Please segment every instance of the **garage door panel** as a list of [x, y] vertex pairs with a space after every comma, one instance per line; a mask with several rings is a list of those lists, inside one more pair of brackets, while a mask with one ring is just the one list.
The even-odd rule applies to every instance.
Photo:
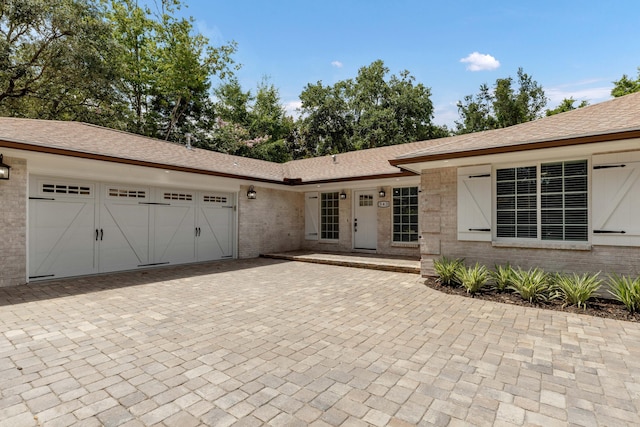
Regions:
[[232, 227], [231, 229], [233, 211], [231, 209], [219, 208], [203, 208], [201, 211], [201, 223], [200, 221], [201, 232], [198, 241], [198, 256], [199, 260], [212, 260], [231, 257], [233, 253]]
[[101, 210], [100, 221], [100, 229], [101, 233], [99, 248], [100, 271], [104, 272], [131, 269], [150, 263], [149, 250], [149, 206], [145, 205], [122, 203], [106, 203]]
[[153, 233], [154, 243], [154, 262], [165, 263], [179, 263], [192, 262], [196, 260], [195, 249], [195, 237], [196, 233], [195, 218], [195, 210], [193, 206], [154, 206], [154, 229]]
[[234, 251], [234, 222], [233, 195], [226, 193], [202, 193], [199, 195], [198, 216], [198, 223], [199, 231], [197, 239], [197, 256], [199, 261], [214, 260], [233, 257]]
[[29, 206], [30, 213], [29, 220], [29, 275], [31, 279], [88, 274], [96, 272], [95, 265], [95, 226], [94, 201], [81, 201], [29, 200]]

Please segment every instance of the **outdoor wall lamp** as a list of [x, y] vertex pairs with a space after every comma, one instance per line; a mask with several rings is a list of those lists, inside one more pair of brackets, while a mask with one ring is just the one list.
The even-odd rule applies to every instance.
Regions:
[[0, 154], [0, 179], [8, 180], [10, 175], [10, 166], [3, 163], [3, 156], [4, 155]]
[[256, 192], [253, 185], [251, 185], [248, 190], [247, 193], [247, 198], [250, 199], [256, 199]]
[[340, 193], [340, 198], [341, 200], [345, 200], [347, 197], [347, 195], [344, 190]]
[[380, 189], [379, 193], [379, 197], [382, 198], [384, 198], [386, 195], [386, 193], [384, 189]]

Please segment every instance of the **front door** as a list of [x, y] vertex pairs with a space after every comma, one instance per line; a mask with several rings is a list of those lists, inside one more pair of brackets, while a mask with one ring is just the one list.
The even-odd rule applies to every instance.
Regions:
[[375, 203], [375, 190], [354, 191], [354, 201], [355, 205], [354, 212], [354, 220], [353, 224], [354, 230], [354, 249], [377, 250], [377, 209]]

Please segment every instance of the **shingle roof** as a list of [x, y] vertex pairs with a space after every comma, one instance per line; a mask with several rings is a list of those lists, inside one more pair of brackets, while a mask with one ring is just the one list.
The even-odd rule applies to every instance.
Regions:
[[197, 149], [188, 150], [182, 145], [88, 124], [76, 122], [12, 118], [0, 118], [0, 145], [22, 149], [149, 166], [280, 183], [292, 180], [303, 183], [346, 180], [400, 175], [404, 173], [396, 165], [425, 161], [436, 156], [462, 156], [494, 149], [516, 149], [522, 146], [537, 147], [542, 143], [640, 130], [640, 92], [601, 103], [507, 128], [445, 138], [343, 153], [333, 156], [327, 156], [298, 160], [280, 164]]
[[77, 122], [0, 117], [0, 145], [36, 151], [45, 151], [74, 156], [168, 168], [176, 168], [197, 172], [272, 182], [282, 182], [298, 179], [305, 183], [328, 180], [352, 179], [385, 175], [407, 174], [389, 164], [389, 160], [397, 156], [421, 149], [433, 144], [435, 140], [425, 141], [338, 154], [335, 163], [332, 156], [328, 156], [299, 160], [281, 164], [220, 153], [196, 148], [189, 150], [182, 145], [89, 124]]
[[335, 155], [335, 162], [333, 156], [324, 156], [297, 160], [286, 163], [289, 177], [293, 179], [300, 178], [306, 182], [311, 182], [335, 180], [343, 180], [357, 178], [377, 177], [382, 175], [402, 173], [400, 169], [390, 164], [389, 160], [402, 155], [426, 148], [436, 143], [437, 139], [417, 142], [341, 153]]
[[513, 149], [517, 146], [529, 146], [533, 148], [541, 143], [558, 142], [581, 138], [585, 142], [591, 142], [586, 138], [596, 136], [640, 130], [640, 92], [589, 106], [525, 123], [505, 128], [438, 139], [436, 143], [424, 148], [398, 156], [391, 163], [395, 165], [429, 160], [429, 157], [442, 156], [455, 157], [464, 153], [469, 154], [475, 152], [480, 154], [492, 149]]
[[252, 178], [261, 180], [282, 182], [284, 175], [284, 165], [260, 160], [229, 155], [202, 149], [187, 149], [182, 145], [84, 123], [67, 121], [53, 121], [4, 117], [0, 119], [0, 146], [5, 145], [1, 141], [19, 143], [27, 148], [46, 148], [65, 151], [69, 155], [89, 155], [108, 158], [116, 162], [124, 160], [147, 163], [160, 166], [175, 167], [226, 175]]

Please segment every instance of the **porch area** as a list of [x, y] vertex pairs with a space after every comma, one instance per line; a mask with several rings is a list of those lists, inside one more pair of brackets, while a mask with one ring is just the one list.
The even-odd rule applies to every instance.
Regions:
[[341, 266], [405, 273], [420, 274], [420, 259], [417, 257], [402, 257], [387, 255], [350, 252], [331, 252], [309, 251], [292, 251], [288, 252], [267, 253], [259, 255], [264, 258], [288, 260], [320, 264]]

